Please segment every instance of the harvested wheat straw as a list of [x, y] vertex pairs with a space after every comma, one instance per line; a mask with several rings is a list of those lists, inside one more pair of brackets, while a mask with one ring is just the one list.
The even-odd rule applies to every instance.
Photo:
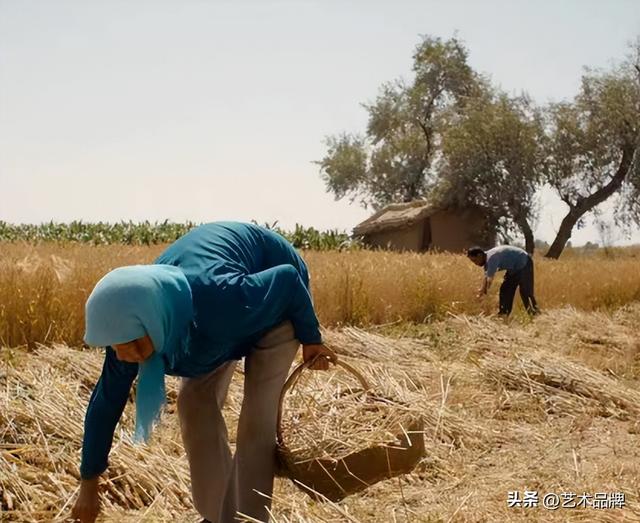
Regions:
[[[14, 361], [6, 366], [5, 374], [0, 383], [2, 391], [0, 413], [0, 507], [3, 512], [3, 521], [48, 521], [65, 516], [78, 485], [79, 448], [83, 432], [83, 420], [90, 389], [99, 376], [101, 357], [94, 351], [81, 351], [58, 346], [53, 349], [42, 348], [36, 353], [28, 356], [16, 350]], [[167, 520], [178, 517], [190, 509], [189, 481], [182, 453], [175, 452], [175, 446], [162, 443], [162, 436], [150, 447], [133, 445], [122, 431], [117, 438], [111, 457], [109, 471], [103, 485], [103, 501], [107, 511], [116, 509], [151, 510], [155, 517]], [[131, 430], [132, 418], [125, 412], [123, 423], [128, 434]], [[4, 361], [13, 359], [4, 355]]]
[[[101, 370], [103, 355], [102, 350], [78, 350], [58, 345], [53, 347], [38, 346], [37, 350], [29, 352], [3, 349], [0, 379], [0, 504], [3, 520], [24, 522], [62, 520], [68, 513], [78, 486], [78, 468], [84, 416], [88, 398]], [[178, 521], [196, 517], [191, 506], [189, 477], [175, 417], [168, 417], [154, 434], [154, 440], [149, 447], [133, 445], [128, 437], [132, 431], [132, 408], [128, 406], [116, 434], [108, 471], [102, 478], [104, 512], [111, 517], [121, 519], [122, 510], [143, 512], [153, 521]], [[359, 420], [361, 433], [384, 440], [403, 425], [403, 415], [412, 411], [405, 406], [397, 405], [401, 412], [392, 412], [386, 403]], [[368, 381], [377, 385], [381, 394], [415, 403], [422, 399], [419, 395], [406, 389], [405, 382], [387, 373], [379, 367], [366, 365], [363, 371]], [[239, 384], [232, 384], [226, 417], [233, 419], [241, 398]], [[337, 385], [339, 393], [349, 387], [340, 384], [340, 376], [331, 377], [324, 373], [309, 373], [317, 378], [321, 377], [325, 385]], [[168, 383], [170, 406], [175, 399], [176, 389], [174, 380]], [[380, 425], [376, 412], [387, 409], [387, 425]], [[333, 419], [346, 419], [342, 415]]]
[[[609, 315], [557, 310], [530, 323], [496, 321], [490, 318], [460, 316], [425, 326], [422, 339], [375, 337], [367, 354], [367, 332], [357, 330], [358, 343], [349, 331], [325, 333], [343, 357], [356, 356], [358, 369], [373, 383], [382, 384], [379, 394], [397, 398], [420, 411], [424, 419], [427, 456], [411, 474], [381, 482], [338, 503], [315, 503], [288, 480], [276, 480], [273, 509], [275, 523], [355, 522], [360, 523], [404, 523], [497, 521], [515, 523], [523, 520], [544, 522], [581, 521], [640, 521], [639, 499], [640, 485], [640, 415], [628, 409], [629, 420], [609, 414], [620, 406], [587, 397], [526, 376], [517, 362], [532, 356], [540, 364], [556, 360], [581, 376], [586, 386], [634, 402], [639, 380], [637, 329], [640, 319], [640, 306], [636, 305]], [[76, 492], [83, 416], [91, 389], [104, 359], [101, 351], [83, 351], [61, 347], [41, 347], [34, 351], [0, 349], [0, 521], [65, 521]], [[191, 505], [188, 472], [181, 445], [177, 416], [165, 416], [150, 447], [130, 445], [128, 437], [132, 430], [131, 403], [115, 436], [110, 468], [104, 477], [103, 522], [189, 522], [200, 521]], [[506, 492], [528, 488], [543, 492], [624, 492], [628, 503], [624, 510], [597, 511], [591, 508], [552, 511], [507, 508]], [[238, 370], [232, 382], [225, 413], [232, 441], [242, 394], [242, 375]], [[557, 413], [531, 416], [529, 408], [558, 403]], [[500, 375], [500, 370], [507, 367], [519, 376], [512, 387]], [[170, 407], [174, 407], [175, 381], [169, 380]], [[584, 368], [606, 379], [593, 384]]]
[[492, 354], [483, 360], [482, 365], [489, 377], [502, 382], [512, 388], [526, 390], [533, 394], [549, 396], [553, 394], [563, 399], [565, 404], [572, 410], [577, 406], [596, 403], [610, 415], [621, 418], [626, 418], [631, 414], [640, 415], [640, 393], [623, 386], [616, 381], [583, 365], [555, 357], [547, 352], [541, 353], [532, 352], [528, 354]]
[[[345, 379], [344, 372], [338, 369], [331, 372], [328, 377], [325, 372], [320, 378], [317, 373], [305, 372], [285, 399], [282, 429], [289, 452], [300, 462], [317, 459], [339, 460], [352, 453], [377, 445], [393, 445], [397, 443], [398, 435], [402, 435], [420, 414], [416, 409], [408, 406], [403, 402], [378, 395], [374, 392], [364, 392]], [[387, 379], [385, 387], [388, 391], [392, 386], [392, 382]]]

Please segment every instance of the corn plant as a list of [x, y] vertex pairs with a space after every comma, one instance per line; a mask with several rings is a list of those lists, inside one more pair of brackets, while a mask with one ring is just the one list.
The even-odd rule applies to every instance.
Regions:
[[[135, 223], [131, 221], [123, 221], [116, 223], [97, 222], [92, 223], [79, 220], [66, 223], [47, 222], [38, 225], [28, 224], [13, 225], [0, 220], [0, 241], [12, 242], [23, 241], [32, 243], [49, 242], [62, 242], [85, 243], [96, 245], [121, 244], [136, 245], [150, 245], [171, 243], [199, 224], [191, 222], [173, 223], [168, 221]], [[275, 231], [287, 238], [296, 248], [308, 250], [327, 250], [360, 248], [360, 243], [350, 239], [347, 233], [336, 230], [320, 231], [312, 227], [305, 227], [297, 223], [293, 231], [286, 231], [279, 227], [277, 222], [265, 223], [264, 227]]]

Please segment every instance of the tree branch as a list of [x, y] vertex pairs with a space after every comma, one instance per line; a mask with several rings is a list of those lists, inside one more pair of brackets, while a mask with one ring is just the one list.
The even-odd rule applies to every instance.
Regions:
[[432, 149], [432, 142], [431, 135], [429, 129], [426, 125], [425, 123], [418, 119], [417, 121], [422, 130], [426, 140], [427, 144], [427, 158], [424, 159], [428, 161], [428, 157], [430, 156]]
[[560, 193], [560, 199], [570, 207], [571, 209], [574, 208], [574, 204], [571, 199], [569, 195]]
[[545, 257], [556, 259], [559, 257], [571, 235], [573, 228], [583, 215], [604, 201], [617, 191], [622, 185], [630, 169], [632, 160], [635, 152], [633, 147], [628, 146], [623, 150], [623, 154], [618, 168], [612, 179], [604, 186], [594, 193], [584, 198], [580, 198], [576, 204], [563, 219], [557, 234]]
[[618, 168], [615, 174], [607, 184], [595, 192], [577, 202], [576, 209], [583, 214], [606, 200], [620, 188], [629, 170], [634, 154], [634, 147], [627, 147], [623, 150], [623, 154]]

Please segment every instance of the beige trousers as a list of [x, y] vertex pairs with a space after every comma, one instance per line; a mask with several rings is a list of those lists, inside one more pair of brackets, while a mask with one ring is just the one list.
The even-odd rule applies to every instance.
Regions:
[[182, 436], [189, 463], [194, 506], [202, 516], [213, 523], [230, 523], [243, 520], [241, 514], [262, 522], [268, 522], [274, 476], [277, 414], [280, 394], [299, 344], [291, 324], [288, 320], [268, 332], [245, 359], [244, 393], [237, 431], [235, 456], [231, 456], [226, 425], [221, 412], [233, 374], [236, 362], [228, 362], [208, 374], [194, 378], [183, 378], [178, 398], [178, 407]]

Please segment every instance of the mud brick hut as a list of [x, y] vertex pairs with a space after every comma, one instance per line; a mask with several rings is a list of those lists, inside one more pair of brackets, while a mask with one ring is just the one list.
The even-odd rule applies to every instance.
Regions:
[[362, 238], [365, 244], [370, 246], [402, 251], [416, 251], [421, 252], [429, 250], [458, 252], [475, 245], [486, 247], [494, 246], [496, 232], [490, 231], [481, 208], [471, 207], [460, 209], [443, 209], [435, 207], [424, 201], [415, 201], [407, 203], [388, 205], [358, 225], [353, 230], [353, 236]]

